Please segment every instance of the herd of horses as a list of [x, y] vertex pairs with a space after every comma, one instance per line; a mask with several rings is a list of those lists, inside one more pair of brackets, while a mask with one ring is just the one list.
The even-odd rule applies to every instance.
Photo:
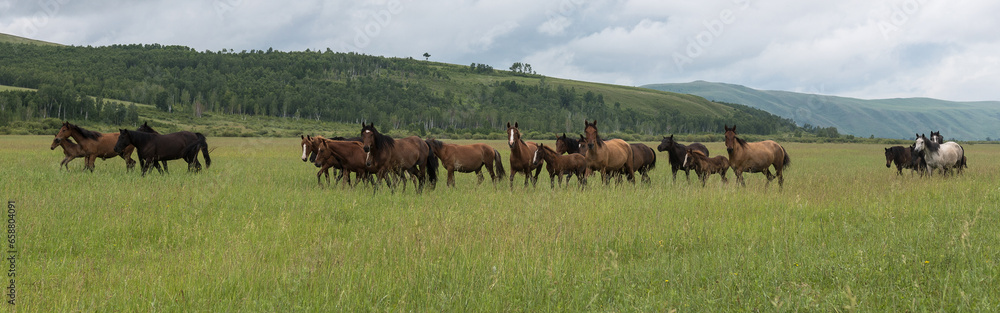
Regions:
[[890, 168], [895, 163], [898, 175], [902, 175], [902, 169], [909, 169], [922, 175], [932, 176], [935, 170], [940, 170], [943, 175], [953, 174], [961, 174], [964, 168], [967, 168], [967, 160], [964, 154], [964, 147], [953, 141], [944, 142], [943, 137], [939, 132], [932, 131], [929, 138], [924, 134], [916, 134], [915, 143], [907, 147], [897, 146], [885, 148], [886, 167]]
[[[553, 146], [522, 140], [518, 123], [507, 123], [506, 135], [509, 148], [509, 175], [498, 151], [485, 143], [462, 145], [411, 136], [397, 139], [380, 133], [373, 124], [363, 124], [359, 136], [354, 138], [311, 136], [301, 136], [302, 160], [311, 162], [320, 169], [316, 174], [318, 185], [330, 185], [330, 169], [336, 169], [337, 179], [349, 186], [364, 181], [374, 186], [384, 184], [392, 188], [401, 184], [404, 191], [407, 181], [412, 181], [419, 192], [427, 184], [436, 185], [438, 168], [443, 167], [447, 172], [447, 186], [455, 186], [455, 173], [476, 173], [480, 185], [484, 180], [484, 168], [493, 183], [500, 183], [506, 176], [512, 188], [517, 174], [524, 175], [524, 186], [535, 185], [543, 166], [548, 173], [551, 187], [562, 186], [564, 177], [568, 187], [571, 178], [575, 175], [581, 188], [587, 185], [589, 176], [600, 172], [602, 181], [607, 185], [613, 179], [635, 183], [637, 174], [645, 184], [651, 181], [648, 174], [656, 165], [657, 154], [643, 143], [629, 143], [620, 139], [603, 140], [595, 120], [584, 122], [584, 133], [575, 139], [563, 134], [557, 137]], [[161, 135], [146, 123], [135, 130], [120, 129], [118, 133], [99, 133], [65, 122], [54, 137], [50, 150], [61, 146], [65, 156], [60, 163], [60, 169], [76, 158], [85, 158], [85, 170], [93, 171], [95, 160], [119, 157], [125, 160], [127, 170], [132, 170], [136, 163], [131, 154], [136, 153], [144, 176], [150, 168], [156, 168], [160, 173], [169, 172], [166, 161], [182, 159], [188, 164], [189, 171], [200, 171], [201, 165], [197, 156], [200, 150], [207, 167], [212, 163], [204, 134], [184, 131]], [[723, 183], [728, 182], [727, 173], [731, 168], [739, 184], [744, 185], [743, 173], [764, 173], [768, 184], [777, 177], [779, 186], [783, 186], [783, 172], [790, 164], [789, 155], [782, 146], [771, 140], [748, 142], [738, 137], [735, 126], [724, 126], [727, 155], [711, 156], [706, 146], [700, 143], [685, 145], [675, 141], [674, 136], [664, 137], [656, 150], [665, 153], [675, 182], [679, 171], [684, 171], [686, 178], [690, 180], [690, 171], [694, 171], [704, 187], [710, 175], [719, 174]], [[962, 146], [952, 141], [944, 142], [940, 132], [932, 131], [930, 137], [918, 133], [912, 145], [885, 148], [886, 168], [896, 164], [897, 174], [902, 175], [902, 169], [910, 169], [917, 173], [931, 175], [938, 169], [943, 175], [960, 174], [968, 165]], [[355, 174], [355, 182], [351, 181], [351, 173]]]
[[65, 121], [55, 136], [50, 149], [62, 146], [65, 158], [60, 162], [60, 169], [65, 166], [68, 171], [68, 163], [76, 158], [85, 158], [84, 169], [93, 172], [96, 158], [105, 159], [119, 157], [125, 160], [127, 171], [133, 170], [136, 162], [132, 157], [133, 152], [137, 153], [143, 177], [151, 167], [156, 168], [160, 173], [169, 172], [166, 161], [181, 159], [188, 163], [188, 171], [201, 171], [201, 165], [197, 158], [197, 153], [201, 150], [207, 167], [211, 166], [211, 161], [205, 136], [203, 134], [184, 131], [167, 134], [161, 134], [145, 123], [136, 130], [121, 129], [116, 133], [102, 133], [88, 130]]
[[[543, 167], [548, 171], [551, 187], [562, 186], [565, 175], [567, 187], [574, 174], [582, 189], [594, 173], [600, 173], [602, 182], [609, 184], [613, 178], [620, 183], [624, 180], [635, 184], [637, 172], [643, 183], [652, 182], [647, 173], [655, 168], [657, 156], [653, 149], [641, 143], [629, 143], [620, 139], [602, 140], [595, 120], [584, 122], [584, 132], [577, 140], [564, 135], [557, 137], [554, 146], [522, 140], [518, 123], [506, 125], [507, 144], [510, 149], [508, 175], [498, 150], [488, 145], [480, 143], [465, 145], [447, 143], [434, 139], [423, 140], [416, 136], [397, 139], [380, 133], [372, 123], [362, 125], [360, 135], [354, 138], [311, 136], [301, 135], [302, 161], [312, 163], [320, 169], [316, 174], [319, 186], [330, 185], [330, 168], [339, 173], [335, 179], [349, 186], [365, 181], [375, 187], [385, 184], [391, 188], [401, 185], [404, 191], [409, 180], [420, 192], [427, 185], [436, 186], [438, 168], [443, 167], [447, 172], [447, 186], [455, 186], [454, 173], [476, 173], [480, 185], [485, 179], [483, 172], [484, 167], [494, 185], [507, 177], [512, 188], [517, 174], [524, 175], [524, 186], [535, 185]], [[777, 177], [779, 186], [783, 186], [783, 170], [790, 165], [790, 159], [785, 149], [774, 141], [748, 142], [738, 137], [735, 124], [732, 128], [726, 125], [725, 134], [728, 156], [709, 157], [708, 149], [701, 143], [684, 145], [674, 141], [673, 135], [664, 138], [656, 150], [667, 153], [675, 181], [677, 171], [683, 170], [689, 179], [692, 169], [705, 185], [708, 175], [719, 174], [726, 183], [726, 172], [731, 168], [741, 185], [745, 185], [742, 173], [764, 173], [768, 184]], [[355, 182], [351, 181], [351, 173], [355, 174]]]

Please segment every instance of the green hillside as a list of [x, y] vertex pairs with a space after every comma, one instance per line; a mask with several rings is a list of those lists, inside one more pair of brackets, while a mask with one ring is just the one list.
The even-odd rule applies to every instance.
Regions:
[[995, 139], [1000, 137], [1000, 102], [993, 101], [979, 102], [956, 102], [925, 98], [886, 99], [870, 100], [779, 91], [761, 91], [738, 85], [698, 81], [689, 83], [647, 85], [643, 88], [697, 95], [711, 100], [743, 104], [794, 120], [800, 124], [810, 124], [815, 126], [836, 127], [839, 132], [864, 137], [873, 136], [888, 138], [912, 138], [915, 133], [928, 133], [932, 131], [940, 131], [948, 138], [963, 140], [981, 140], [987, 138]]
[[419, 60], [322, 51], [197, 51], [183, 46], [141, 45], [118, 45], [103, 47], [52, 46], [0, 43], [0, 57], [6, 62], [0, 69], [0, 85], [30, 89], [38, 92], [8, 91], [0, 99], [6, 104], [0, 112], [0, 132], [12, 123], [37, 121], [47, 118], [70, 120], [85, 125], [119, 125], [127, 127], [144, 119], [155, 119], [167, 126], [211, 127], [219, 119], [232, 127], [215, 133], [223, 135], [284, 136], [299, 128], [259, 129], [249, 121], [277, 121], [272, 124], [304, 122], [354, 126], [363, 121], [377, 123], [383, 131], [407, 134], [449, 134], [470, 137], [502, 134], [506, 122], [518, 122], [527, 133], [579, 133], [584, 119], [600, 121], [604, 132], [651, 137], [673, 133], [716, 133], [726, 124], [740, 123], [742, 131], [749, 134], [769, 134], [795, 130], [793, 122], [747, 106], [710, 102], [701, 97], [640, 88], [573, 81], [520, 72], [498, 70], [486, 64], [457, 65]]
[[47, 46], [60, 46], [59, 44], [43, 41], [26, 38], [7, 34], [0, 33], [0, 43], [28, 44], [42, 45]]

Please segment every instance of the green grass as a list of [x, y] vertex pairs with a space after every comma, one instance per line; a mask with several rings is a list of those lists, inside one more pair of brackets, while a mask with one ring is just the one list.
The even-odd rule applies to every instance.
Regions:
[[[443, 183], [423, 193], [355, 188], [318, 188], [313, 165], [301, 162], [298, 138], [209, 138], [214, 166], [200, 173], [185, 173], [182, 162], [172, 161], [170, 175], [127, 173], [120, 159], [98, 161], [94, 173], [81, 171], [82, 160], [71, 162], [71, 172], [57, 170], [61, 152], [48, 150], [50, 136], [1, 136], [2, 196], [17, 201], [17, 312], [92, 311], [490, 311], [840, 311], [998, 311], [998, 206], [1000, 199], [998, 180], [1000, 149], [997, 145], [966, 145], [970, 168], [964, 175], [950, 178], [902, 176], [884, 167], [883, 146], [850, 144], [784, 144], [793, 159], [783, 191], [764, 187], [763, 175], [748, 175], [745, 189], [710, 178], [707, 188], [682, 179], [672, 183], [663, 153], [650, 185], [593, 185], [586, 189], [550, 189], [543, 169], [538, 187], [522, 188], [520, 175], [514, 188], [486, 183], [476, 187], [473, 174], [457, 174], [458, 188], [446, 188]], [[491, 141], [506, 159], [509, 150], [502, 141]], [[713, 154], [725, 153], [720, 143], [708, 143]]]

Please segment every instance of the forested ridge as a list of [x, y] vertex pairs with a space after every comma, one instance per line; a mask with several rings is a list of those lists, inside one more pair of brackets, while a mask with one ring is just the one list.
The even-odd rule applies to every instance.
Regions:
[[[518, 121], [522, 127], [541, 132], [577, 132], [584, 119], [599, 119], [609, 132], [648, 135], [720, 132], [723, 124], [738, 124], [743, 133], [769, 134], [797, 130], [793, 122], [744, 105], [710, 102], [694, 96], [649, 91], [636, 88], [578, 82], [546, 77], [522, 70], [527, 64], [504, 71], [479, 63], [466, 66], [416, 60], [324, 51], [285, 52], [272, 50], [199, 52], [187, 47], [152, 44], [117, 45], [101, 47], [52, 46], [0, 43], [0, 85], [29, 88], [37, 91], [0, 91], [0, 125], [49, 118], [130, 126], [140, 122], [145, 112], [155, 106], [158, 115], [200, 119], [216, 116], [254, 116], [347, 123], [373, 122], [383, 128], [415, 133], [502, 133], [505, 122]], [[112, 99], [141, 104], [121, 104], [104, 100]]]

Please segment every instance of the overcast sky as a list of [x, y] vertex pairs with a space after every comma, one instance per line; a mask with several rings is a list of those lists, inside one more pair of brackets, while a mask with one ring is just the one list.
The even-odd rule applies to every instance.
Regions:
[[721, 0], [699, 1], [639, 0], [601, 1], [571, 0], [444, 1], [380, 0], [369, 1], [155, 0], [0, 0], [0, 32], [64, 44], [97, 46], [114, 44], [153, 43], [190, 46], [200, 51], [274, 49], [285, 51], [327, 49], [376, 55], [421, 58], [422, 53], [431, 53], [431, 60], [458, 64], [485, 63], [504, 70], [514, 62], [528, 62], [540, 75], [634, 86], [649, 84], [703, 80], [739, 84], [759, 89], [782, 90], [866, 98], [929, 97], [951, 100], [1000, 100], [1000, 17], [1000, 1], [961, 0], [821, 1], [770, 0]]

